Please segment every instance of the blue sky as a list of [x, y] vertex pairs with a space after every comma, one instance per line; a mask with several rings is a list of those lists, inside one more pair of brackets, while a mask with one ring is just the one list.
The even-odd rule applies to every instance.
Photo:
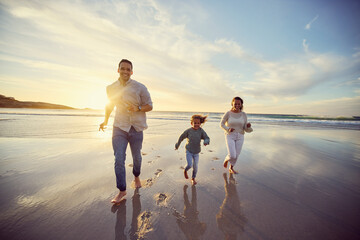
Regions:
[[52, 102], [82, 108], [102, 108], [106, 103], [105, 87], [117, 79], [116, 67], [121, 57], [133, 60], [134, 68], [133, 78], [145, 84], [149, 89], [153, 99], [155, 110], [167, 110], [213, 112], [223, 112], [229, 109], [231, 98], [239, 95], [245, 100], [245, 111], [249, 113], [271, 113], [340, 116], [360, 115], [360, 21], [357, 16], [360, 9], [360, 1], [309, 0], [200, 1], [193, 0], [177, 1], [168, 0], [130, 1], [18, 1], [0, 0], [0, 82], [1, 94], [23, 100]]

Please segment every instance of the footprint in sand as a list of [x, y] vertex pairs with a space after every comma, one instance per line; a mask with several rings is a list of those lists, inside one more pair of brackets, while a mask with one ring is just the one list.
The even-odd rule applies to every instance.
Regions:
[[154, 196], [157, 205], [162, 205], [162, 206], [166, 205], [169, 199], [169, 196], [167, 194], [163, 193], [158, 193], [160, 194], [156, 194], [155, 197]]
[[156, 177], [146, 179], [146, 180], [141, 181], [142, 186], [145, 187], [149, 187], [153, 185], [155, 181], [160, 175], [162, 173], [162, 169], [157, 169], [155, 173], [154, 172], [155, 176]]
[[129, 163], [131, 164], [128, 164], [128, 167], [133, 167], [133, 164]]
[[138, 224], [137, 235], [138, 239], [143, 239], [145, 236], [145, 234], [153, 230], [152, 225], [153, 217], [153, 213], [149, 211], [144, 211], [143, 213], [139, 214], [138, 219], [137, 218]]
[[208, 150], [208, 152], [213, 152], [213, 150]]
[[144, 152], [140, 153], [144, 156], [148, 154]]
[[158, 170], [154, 173], [156, 176], [156, 178], [159, 177], [160, 173], [161, 175], [162, 169], [156, 169]]
[[[154, 162], [154, 161], [155, 160], [151, 160], [147, 162], [150, 164]], [[161, 158], [161, 156], [155, 156], [156, 160], [157, 159]], [[145, 155], [147, 154], [142, 154]]]
[[214, 157], [211, 159], [215, 161], [218, 160], [220, 159], [217, 157]]

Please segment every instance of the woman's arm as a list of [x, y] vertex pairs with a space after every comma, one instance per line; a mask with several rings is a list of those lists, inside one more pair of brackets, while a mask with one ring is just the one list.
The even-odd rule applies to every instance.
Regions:
[[243, 112], [243, 113], [245, 117], [245, 122], [243, 128], [245, 132], [249, 133], [253, 131], [253, 129], [251, 127], [251, 123], [247, 122], [247, 116], [245, 112]]
[[228, 121], [229, 116], [229, 112], [226, 112], [223, 116], [220, 123], [220, 127], [226, 131], [229, 131], [230, 128], [224, 124]]

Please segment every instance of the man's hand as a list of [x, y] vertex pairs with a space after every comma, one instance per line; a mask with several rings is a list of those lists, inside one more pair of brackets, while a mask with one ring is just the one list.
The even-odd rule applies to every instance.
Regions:
[[139, 110], [138, 106], [130, 104], [130, 105], [127, 106], [127, 110], [130, 112], [135, 112], [139, 111]]
[[99, 132], [101, 129], [104, 133], [104, 131], [106, 128], [107, 123], [103, 122], [104, 123], [101, 123], [99, 127]]
[[135, 112], [139, 111], [139, 109], [137, 105], [135, 105], [128, 101], [124, 101], [124, 104], [128, 112]]

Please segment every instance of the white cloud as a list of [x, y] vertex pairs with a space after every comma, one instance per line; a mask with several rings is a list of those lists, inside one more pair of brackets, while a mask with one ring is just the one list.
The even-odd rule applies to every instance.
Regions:
[[309, 51], [309, 44], [308, 44], [306, 39], [303, 39], [303, 48], [306, 53], [310, 52]]
[[[106, 72], [110, 69], [115, 73], [115, 67], [120, 57], [128, 58], [134, 61], [135, 78], [145, 79], [145, 83], [156, 91], [162, 90], [171, 93], [180, 92], [187, 93], [190, 99], [195, 99], [200, 92], [205, 92], [209, 95], [223, 98], [224, 94], [232, 94], [232, 90], [227, 87], [227, 83], [222, 79], [221, 72], [213, 67], [208, 61], [215, 52], [220, 50], [218, 44], [207, 42], [186, 30], [185, 24], [174, 24], [171, 20], [171, 15], [161, 6], [153, 1], [131, 2], [127, 5], [118, 6], [117, 2], [112, 10], [113, 5], [105, 6], [106, 10], [95, 4], [84, 5], [80, 2], [74, 3], [49, 1], [46, 5], [36, 2], [24, 2], [6, 2], [7, 9], [17, 20], [17, 24], [28, 23], [32, 26], [31, 32], [36, 31], [36, 34], [27, 35], [27, 32], [18, 32], [19, 35], [32, 37], [33, 41], [28, 41], [22, 44], [18, 43], [2, 42], [3, 49], [7, 49], [7, 54], [2, 54], [1, 58], [6, 61], [21, 64], [30, 69], [38, 69], [46, 74], [46, 71], [56, 72], [71, 79], [75, 76], [77, 80], [87, 82], [93, 76], [113, 81]], [[48, 44], [57, 47], [48, 51], [35, 42], [40, 40]], [[100, 11], [105, 11], [110, 15], [105, 15]], [[17, 48], [17, 44], [27, 47]], [[120, 19], [116, 14], [123, 14]], [[12, 57], [8, 55], [16, 55], [20, 57]], [[38, 56], [42, 60], [35, 60]], [[22, 50], [26, 52], [26, 56]]]
[[[10, 25], [1, 24], [13, 34], [5, 36], [13, 41], [0, 40], [0, 46], [3, 51], [0, 57], [2, 61], [23, 65], [29, 72], [38, 71], [44, 74], [43, 80], [51, 72], [53, 81], [77, 81], [76, 85], [87, 84], [94, 86], [103, 82], [104, 87], [117, 77], [116, 66], [120, 58], [130, 58], [134, 64], [134, 78], [142, 82], [149, 87], [155, 100], [164, 106], [171, 102], [175, 107], [180, 105], [194, 107], [195, 101], [201, 110], [211, 109], [216, 110], [240, 92], [257, 98], [290, 99], [302, 95], [314, 87], [359, 66], [359, 53], [350, 59], [328, 53], [318, 54], [310, 51], [307, 39], [303, 40], [304, 53], [275, 61], [270, 61], [260, 57], [261, 53], [252, 51], [241, 45], [235, 40], [225, 38], [221, 35], [216, 41], [208, 40], [190, 31], [187, 25], [192, 21], [185, 15], [181, 16], [181, 22], [170, 8], [154, 0], [142, 1], [106, 1], [102, 2], [64, 1], [2, 1], [2, 8], [13, 16]], [[235, 63], [242, 62], [256, 69], [251, 77], [241, 72], [242, 68], [238, 70], [247, 80], [247, 84], [239, 84], [238, 73], [231, 73], [216, 62], [218, 56]], [[209, 17], [202, 8], [200, 14], [202, 19]], [[193, 9], [186, 7], [186, 11], [196, 16]], [[59, 84], [72, 94], [67, 84]], [[313, 22], [317, 20], [318, 15], [308, 24], [310, 29]], [[92, 86], [88, 94], [92, 95], [94, 90]], [[187, 110], [180, 107], [176, 110]], [[168, 96], [173, 96], [170, 101]], [[66, 100], [72, 101], [71, 97]]]
[[318, 19], [319, 15], [315, 16], [308, 24], [306, 24], [305, 28], [306, 30], [310, 30], [313, 23]]
[[251, 113], [266, 113], [270, 114], [274, 113], [289, 114], [298, 114], [318, 116], [338, 117], [340, 116], [349, 117], [356, 116], [360, 116], [360, 95], [355, 97], [347, 97], [315, 101], [311, 101], [298, 103], [283, 101], [276, 104], [256, 104], [250, 103], [246, 105], [246, 109], [250, 109]]
[[296, 56], [292, 59], [287, 59], [276, 62], [264, 62], [259, 65], [260, 69], [256, 74], [255, 81], [249, 84], [249, 88], [247, 90], [250, 95], [256, 96], [260, 95], [263, 97], [268, 96], [280, 98], [283, 97], [296, 97], [304, 94], [314, 87], [324, 82], [332, 81], [338, 77], [353, 74], [359, 66], [360, 59], [350, 59], [333, 54], [320, 54], [307, 51], [305, 55]]
[[314, 115], [322, 115], [327, 116], [325, 115], [336, 116], [359, 116], [360, 114], [360, 96], [355, 96], [357, 97], [346, 97], [326, 100], [322, 100], [304, 104], [302, 107], [304, 112], [309, 112], [313, 114]]

